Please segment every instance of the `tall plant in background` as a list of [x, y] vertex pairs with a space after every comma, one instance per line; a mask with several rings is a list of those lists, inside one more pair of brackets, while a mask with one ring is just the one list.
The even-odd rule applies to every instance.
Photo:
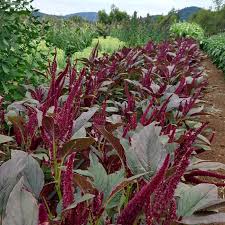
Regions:
[[213, 0], [214, 4], [215, 4], [216, 10], [220, 10], [224, 3], [224, 0]]
[[207, 53], [211, 58], [214, 63], [221, 69], [225, 72], [225, 33], [220, 33], [222, 34], [214, 35], [204, 40], [203, 45], [203, 50], [207, 52]]
[[66, 55], [71, 55], [76, 52], [81, 51], [90, 45], [92, 41], [92, 39], [98, 36], [97, 32], [97, 28], [93, 25], [85, 21], [76, 19], [76, 17], [72, 17], [71, 19], [67, 20], [60, 19], [52, 17], [53, 18], [48, 18], [46, 19], [51, 27], [47, 33], [46, 34], [46, 38], [48, 42], [52, 44], [52, 45], [65, 51]]
[[181, 22], [173, 24], [170, 28], [170, 35], [173, 37], [177, 37], [175, 38], [181, 37], [185, 37], [194, 38], [196, 40], [201, 41], [199, 42], [203, 41], [204, 37], [204, 31], [200, 25], [194, 23], [182, 22]]
[[110, 36], [116, 37], [121, 40], [125, 42], [130, 46], [140, 46], [145, 44], [150, 40], [152, 40], [156, 42], [159, 42], [168, 38], [169, 36], [169, 28], [173, 23], [177, 21], [178, 17], [178, 16], [175, 10], [171, 10], [168, 15], [164, 16], [151, 16], [148, 14], [146, 18], [139, 17], [137, 16], [137, 12], [134, 12], [133, 16], [128, 20], [124, 20], [123, 22], [116, 26], [111, 26]]
[[[37, 50], [36, 48], [41, 39], [41, 27], [39, 21], [32, 17], [32, 13], [33, 9], [31, 5], [32, 0], [15, 0], [11, 1], [7, 0], [1, 0], [0, 9], [0, 75], [0, 93], [4, 93], [12, 95], [16, 98], [20, 97], [20, 92], [18, 88], [18, 84], [22, 83], [26, 80], [31, 77], [31, 70], [35, 63], [34, 57], [27, 57], [37, 54]], [[39, 64], [39, 69], [41, 68], [40, 61]]]
[[221, 3], [218, 2], [215, 7], [215, 10], [211, 10], [203, 9], [199, 11], [190, 18], [190, 21], [198, 24], [202, 27], [204, 27], [206, 34], [209, 35], [217, 34], [225, 31], [225, 19], [224, 21], [225, 15], [225, 5], [224, 5], [220, 2]]

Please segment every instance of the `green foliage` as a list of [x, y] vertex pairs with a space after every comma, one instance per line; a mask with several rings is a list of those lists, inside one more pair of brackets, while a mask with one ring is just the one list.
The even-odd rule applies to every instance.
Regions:
[[[91, 46], [90, 46], [86, 48], [82, 51], [80, 52], [76, 52], [72, 57], [72, 61], [77, 60], [75, 59], [89, 58], [93, 50], [96, 46], [98, 43], [98, 56], [102, 56], [104, 53], [111, 54], [118, 50], [122, 48], [126, 45], [124, 42], [119, 40], [119, 39], [108, 36], [106, 38], [100, 37], [101, 38], [96, 38], [92, 40]], [[79, 66], [83, 66], [82, 65], [79, 61]]]
[[111, 54], [123, 47], [125, 46], [125, 42], [121, 41], [117, 38], [113, 38], [113, 37], [108, 36], [105, 38], [102, 37], [93, 39], [91, 46], [94, 48], [97, 44], [98, 42], [99, 44], [99, 51], [103, 53], [107, 53]]
[[43, 54], [37, 51], [37, 46], [40, 41], [42, 37], [40, 22], [31, 16], [31, 13], [33, 9], [30, 5], [31, 1], [29, 0], [20, 0], [12, 1], [2, 0], [0, 6], [0, 63], [1, 61], [0, 70], [0, 94], [4, 93], [8, 94], [8, 98], [13, 95], [16, 99], [23, 95], [23, 90], [18, 88], [19, 84], [27, 83], [32, 76], [33, 72], [32, 71], [35, 65], [39, 64], [39, 69], [43, 69], [44, 65], [42, 64], [42, 60], [37, 60], [35, 57], [36, 54], [40, 54], [40, 59]]
[[98, 21], [101, 23], [107, 25], [105, 24], [110, 24], [110, 22], [111, 24], [110, 19], [108, 15], [105, 10], [102, 10], [98, 11]]
[[190, 37], [195, 39], [199, 41], [202, 41], [204, 37], [204, 31], [198, 24], [185, 22], [174, 23], [170, 28], [170, 35], [174, 37]]
[[65, 66], [67, 57], [66, 56], [65, 52], [61, 49], [59, 48], [55, 48], [50, 45], [44, 40], [42, 40], [39, 44], [37, 48], [39, 52], [40, 52], [45, 56], [46, 60], [45, 65], [48, 66], [48, 60], [52, 61], [54, 57], [55, 51], [57, 52], [57, 61], [59, 68], [63, 68]]
[[217, 10], [220, 10], [223, 5], [224, 1], [225, 0], [213, 0], [214, 3]]
[[128, 46], [139, 46], [143, 45], [149, 41], [150, 40], [152, 40], [156, 42], [159, 42], [167, 38], [168, 38], [168, 27], [175, 22], [178, 18], [177, 13], [173, 10], [166, 16], [160, 16], [152, 17], [148, 14], [146, 18], [142, 18], [137, 16], [137, 12], [134, 12], [134, 13], [130, 20], [124, 22], [113, 26], [111, 27], [110, 36], [116, 37], [121, 40], [127, 43]]
[[66, 55], [71, 55], [76, 52], [81, 51], [90, 45], [92, 41], [92, 39], [98, 36], [96, 29], [97, 28], [93, 25], [83, 21], [78, 21], [75, 17], [68, 20], [59, 19], [55, 18], [48, 19], [51, 29], [47, 32], [46, 36], [47, 36], [46, 40], [54, 46], [63, 50], [64, 50]]
[[203, 44], [203, 48], [208, 54], [212, 59], [215, 64], [221, 69], [225, 72], [225, 33], [220, 34], [216, 35], [215, 35], [208, 38], [204, 40]]
[[107, 24], [120, 23], [123, 21], [125, 21], [129, 20], [129, 15], [124, 11], [120, 11], [119, 8], [114, 5], [112, 5], [111, 8], [111, 13], [110, 11], [109, 15], [104, 11], [106, 10], [100, 10], [98, 13], [98, 20], [99, 22], [104, 24], [107, 25]]
[[225, 5], [223, 6], [217, 7], [217, 10], [209, 10], [203, 9], [198, 12], [191, 17], [190, 21], [198, 24], [202, 27], [204, 27], [204, 29], [207, 35], [210, 35], [219, 33], [224, 32], [225, 26]]

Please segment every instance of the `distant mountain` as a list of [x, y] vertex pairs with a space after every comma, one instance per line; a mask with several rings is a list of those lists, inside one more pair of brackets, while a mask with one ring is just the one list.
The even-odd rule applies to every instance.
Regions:
[[[40, 12], [34, 12], [34, 16], [41, 17], [55, 16], [55, 17], [68, 19], [69, 18], [74, 17], [72, 16], [77, 16], [82, 18], [88, 21], [93, 22], [97, 21], [98, 17], [98, 13], [96, 12], [81, 12], [70, 14], [63, 16], [59, 16], [51, 15]], [[196, 13], [200, 10], [203, 9], [198, 7], [193, 6], [191, 7], [187, 7], [183, 9], [179, 10], [178, 9], [178, 14], [181, 20], [184, 21], [189, 19], [192, 15]], [[160, 15], [154, 15], [156, 16], [152, 16], [152, 18], [156, 18]]]
[[178, 9], [178, 14], [180, 18], [181, 21], [185, 21], [189, 19], [192, 15], [196, 13], [200, 10], [203, 9], [198, 7], [193, 6], [191, 7], [187, 7], [183, 9], [179, 10]]
[[64, 18], [69, 18], [74, 16], [78, 16], [89, 21], [95, 22], [96, 20], [97, 22], [98, 17], [98, 13], [96, 12], [81, 12], [77, 13], [71, 14], [64, 16]]
[[97, 21], [98, 15], [98, 13], [96, 12], [81, 12], [70, 14], [63, 16], [59, 16], [46, 14], [38, 11], [39, 12], [34, 12], [33, 15], [37, 17], [47, 17], [52, 16], [50, 17], [54, 16], [60, 18], [68, 19], [72, 17], [77, 16], [82, 18], [88, 21], [93, 22]]

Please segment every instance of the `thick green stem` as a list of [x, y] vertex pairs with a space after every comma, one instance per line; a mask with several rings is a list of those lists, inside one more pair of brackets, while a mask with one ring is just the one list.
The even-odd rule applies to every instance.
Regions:
[[61, 169], [60, 171], [59, 166], [57, 160], [57, 146], [54, 140], [53, 142], [53, 157], [54, 173], [54, 178], [56, 186], [56, 191], [58, 195], [59, 200], [63, 199], [62, 198], [62, 195], [60, 186], [61, 182]]

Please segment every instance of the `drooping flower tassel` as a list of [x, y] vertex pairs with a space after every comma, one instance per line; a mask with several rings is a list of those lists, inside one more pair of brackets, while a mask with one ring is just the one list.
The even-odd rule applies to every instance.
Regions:
[[117, 224], [126, 225], [132, 225], [139, 213], [141, 212], [145, 202], [150, 196], [157, 188], [160, 185], [164, 178], [167, 169], [169, 165], [170, 157], [168, 154], [162, 166], [157, 173], [152, 179], [149, 183], [148, 183], [137, 193], [135, 195], [129, 202], [127, 205], [120, 214], [117, 220]]

